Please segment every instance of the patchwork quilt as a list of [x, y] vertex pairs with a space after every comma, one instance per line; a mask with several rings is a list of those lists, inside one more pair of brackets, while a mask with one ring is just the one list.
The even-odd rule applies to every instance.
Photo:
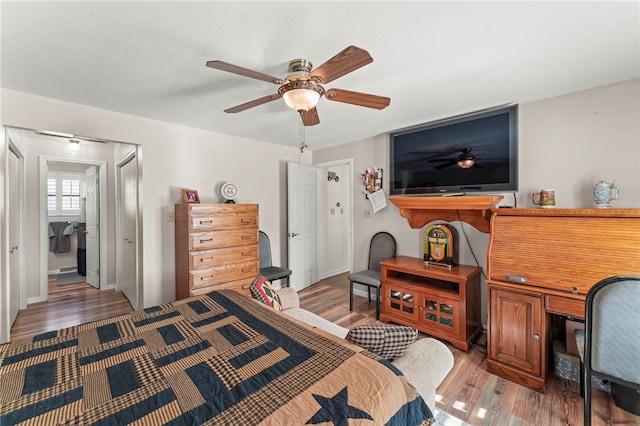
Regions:
[[42, 334], [30, 339], [17, 340], [0, 346], [0, 425], [230, 425], [283, 425], [306, 424], [339, 425], [430, 425], [433, 421], [432, 413], [415, 390], [390, 363], [345, 341], [320, 334], [249, 298], [230, 290], [223, 290], [99, 321]]

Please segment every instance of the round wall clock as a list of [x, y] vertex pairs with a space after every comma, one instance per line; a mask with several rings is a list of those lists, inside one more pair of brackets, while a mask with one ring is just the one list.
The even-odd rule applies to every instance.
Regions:
[[225, 203], [235, 203], [235, 199], [237, 198], [238, 194], [238, 187], [234, 183], [228, 182], [222, 185], [220, 189], [221, 196], [226, 200]]

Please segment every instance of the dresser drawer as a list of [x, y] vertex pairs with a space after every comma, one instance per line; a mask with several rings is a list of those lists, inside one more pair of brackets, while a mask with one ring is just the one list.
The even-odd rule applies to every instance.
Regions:
[[231, 263], [236, 263], [240, 261], [257, 260], [258, 258], [258, 244], [234, 247], [199, 251], [194, 251], [189, 253], [189, 270], [206, 269], [217, 266], [222, 266]]
[[215, 285], [231, 281], [235, 281], [245, 279], [254, 279], [259, 273], [259, 264], [257, 260], [214, 267], [209, 269], [201, 270], [195, 270], [190, 272], [190, 289], [192, 290]]
[[255, 279], [256, 277], [233, 281], [201, 288], [192, 289], [189, 296], [196, 296], [208, 293], [212, 291], [217, 291], [223, 289], [229, 289], [234, 290], [245, 295], [250, 296], [250, 286]]
[[246, 229], [223, 231], [201, 232], [189, 233], [189, 251], [198, 250], [220, 248], [258, 244], [258, 231], [256, 227], [251, 229]]
[[585, 301], [571, 298], [553, 295], [545, 295], [545, 309], [547, 312], [554, 313], [561, 315], [565, 315], [577, 318], [584, 319], [585, 315]]
[[[258, 224], [257, 207], [253, 207], [249, 204], [246, 208], [230, 210], [224, 208], [225, 206], [220, 207], [214, 206], [204, 207], [198, 210], [191, 209], [188, 219], [188, 227], [189, 231], [203, 231], [216, 230], [235, 229], [249, 227], [253, 227], [258, 228]], [[217, 213], [211, 210], [219, 210]]]

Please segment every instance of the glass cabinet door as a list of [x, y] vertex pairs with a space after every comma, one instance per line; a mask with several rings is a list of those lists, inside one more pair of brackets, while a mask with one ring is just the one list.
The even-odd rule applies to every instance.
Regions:
[[414, 293], [403, 289], [395, 288], [391, 288], [387, 291], [389, 292], [388, 296], [389, 304], [390, 311], [394, 313], [401, 313], [405, 315], [414, 316], [416, 312], [415, 296]]
[[428, 294], [423, 294], [421, 308], [422, 314], [420, 320], [432, 327], [445, 331], [450, 334], [457, 336], [459, 334], [458, 313], [458, 302], [453, 300], [446, 299]]

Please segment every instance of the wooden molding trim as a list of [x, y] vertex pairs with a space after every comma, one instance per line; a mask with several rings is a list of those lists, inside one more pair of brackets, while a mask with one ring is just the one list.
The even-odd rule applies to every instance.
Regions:
[[504, 197], [500, 195], [490, 195], [486, 196], [462, 196], [440, 197], [389, 197], [390, 201], [399, 208], [400, 215], [407, 219], [411, 228], [418, 229], [430, 222], [435, 220], [452, 221], [463, 221], [470, 224], [482, 232], [488, 233], [490, 229], [490, 221], [492, 210]]

